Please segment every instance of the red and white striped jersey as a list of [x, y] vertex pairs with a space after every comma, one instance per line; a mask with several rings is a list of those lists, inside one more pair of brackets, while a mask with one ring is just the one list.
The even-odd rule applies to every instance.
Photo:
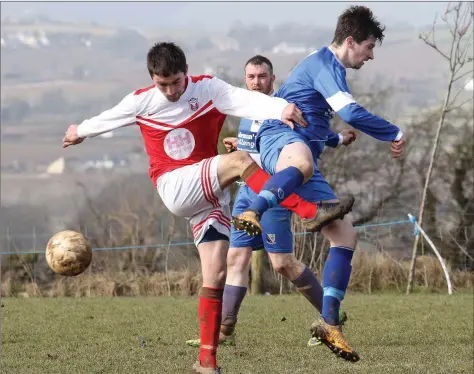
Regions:
[[118, 105], [90, 119], [83, 121], [78, 127], [78, 136], [83, 137], [93, 137], [118, 128], [131, 125], [139, 125], [150, 162], [149, 174], [154, 183], [164, 173], [218, 155], [218, 139], [226, 114], [255, 120], [280, 119], [283, 111], [288, 102], [280, 98], [273, 98], [263, 94], [235, 87], [215, 77], [205, 76], [186, 77], [186, 90], [177, 102], [169, 102], [155, 85], [140, 89], [126, 96]]

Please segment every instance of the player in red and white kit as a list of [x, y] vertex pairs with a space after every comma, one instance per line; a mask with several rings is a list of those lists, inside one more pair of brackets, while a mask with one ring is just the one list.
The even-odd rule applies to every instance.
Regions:
[[[227, 114], [255, 120], [278, 119], [293, 128], [295, 122], [303, 126], [307, 125], [299, 109], [285, 100], [235, 87], [217, 78], [208, 76], [187, 76], [188, 67], [183, 51], [173, 43], [157, 43], [149, 51], [147, 57], [147, 67], [154, 85], [130, 93], [115, 107], [77, 125], [70, 125], [63, 140], [63, 147], [79, 144], [87, 137], [93, 137], [124, 126], [139, 125], [150, 161], [149, 174], [163, 202], [173, 214], [189, 218], [201, 261], [203, 281], [198, 308], [201, 346], [198, 360], [193, 367], [193, 373], [210, 374], [220, 373], [221, 369], [217, 367], [216, 356], [221, 318], [222, 294], [225, 281], [227, 251], [229, 246], [230, 220], [230, 199], [229, 186], [241, 177], [257, 194], [269, 177], [252, 159], [246, 152], [241, 151], [218, 156], [218, 137]], [[323, 210], [293, 194], [280, 204], [307, 219], [309, 231], [316, 226], [332, 221], [340, 215], [339, 209]]]

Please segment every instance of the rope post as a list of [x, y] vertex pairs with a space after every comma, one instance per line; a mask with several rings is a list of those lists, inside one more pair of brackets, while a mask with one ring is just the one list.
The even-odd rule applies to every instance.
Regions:
[[441, 265], [444, 272], [447, 283], [448, 289], [448, 294], [452, 296], [452, 286], [448, 270], [443, 259], [440, 254], [436, 248], [434, 244], [425, 232], [418, 223], [413, 215], [409, 214], [408, 215], [410, 221], [414, 224], [415, 228], [415, 235], [419, 235], [420, 232], [433, 250], [439, 261]]

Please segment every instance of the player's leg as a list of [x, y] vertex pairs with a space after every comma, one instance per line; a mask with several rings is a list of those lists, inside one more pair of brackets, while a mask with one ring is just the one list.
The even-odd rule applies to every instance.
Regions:
[[[262, 160], [265, 169], [274, 175], [263, 185], [259, 195], [245, 212], [239, 216], [233, 218], [233, 222], [237, 229], [242, 229], [252, 236], [258, 229], [258, 222], [265, 211], [278, 204], [291, 210], [291, 201], [295, 191], [310, 179], [314, 171], [314, 164], [312, 152], [303, 139], [299, 134], [283, 132], [284, 134], [263, 136], [260, 141], [260, 149]], [[351, 210], [354, 201], [351, 197], [343, 201], [329, 205], [325, 204], [318, 206], [316, 215], [312, 217], [302, 217], [309, 219], [304, 223], [306, 231], [317, 231], [333, 220], [341, 218]], [[243, 179], [249, 183], [250, 178], [244, 175]], [[286, 200], [286, 204], [281, 203]]]
[[[273, 208], [266, 212], [262, 221], [264, 229], [265, 246], [272, 266], [275, 270], [293, 283], [298, 291], [306, 298], [319, 313], [322, 313], [323, 307], [323, 289], [313, 271], [312, 271], [294, 256], [292, 248], [292, 237], [290, 215], [288, 214], [285, 220], [285, 210], [279, 211], [279, 208]], [[321, 340], [317, 337], [313, 336], [308, 340], [308, 346], [316, 346], [322, 344]], [[340, 320], [342, 325], [347, 319], [347, 314], [341, 311], [341, 316]], [[270, 232], [280, 233], [278, 237]], [[268, 216], [268, 223], [264, 220]], [[275, 210], [277, 214], [272, 214]]]
[[[241, 178], [245, 181], [249, 188], [254, 192], [259, 193], [264, 185], [271, 177], [269, 174], [262, 170], [258, 164], [254, 162], [247, 152], [241, 151], [237, 151], [229, 154], [219, 155], [218, 173], [220, 185], [224, 188]], [[292, 194], [281, 202], [281, 205], [296, 213], [301, 217], [311, 219], [315, 217], [317, 213], [317, 205], [304, 200], [295, 194]]]
[[322, 311], [323, 293], [322, 287], [313, 272], [294, 256], [293, 251], [293, 234], [291, 230], [291, 212], [278, 206], [267, 211], [262, 218], [262, 223], [264, 231], [263, 237], [265, 248], [268, 254], [272, 267], [279, 273], [292, 282], [300, 293], [320, 312]]
[[226, 257], [229, 246], [230, 224], [230, 190], [220, 188], [217, 176], [217, 158], [212, 158], [193, 165], [186, 166], [165, 174], [158, 179], [157, 186], [158, 191], [164, 203], [173, 214], [180, 216], [189, 217], [195, 242], [200, 256], [203, 280], [203, 285], [200, 291], [198, 313], [199, 319], [201, 344], [198, 361], [193, 365], [193, 373], [200, 374], [213, 374], [220, 373], [220, 369], [217, 367], [216, 356], [221, 319], [223, 290], [225, 281], [226, 263]]
[[227, 275], [224, 290], [223, 302], [222, 319], [219, 341], [221, 345], [235, 345], [235, 330], [241, 305], [248, 291], [249, 279], [249, 268], [252, 252], [252, 247], [234, 247], [229, 249], [227, 260]]
[[[249, 277], [249, 266], [252, 250], [251, 246], [241, 248], [229, 248], [227, 259], [226, 279], [223, 292], [222, 307], [222, 314], [218, 344], [224, 346], [235, 346], [235, 336], [234, 332], [241, 303], [246, 295], [248, 287]], [[200, 339], [186, 340], [186, 344], [193, 347], [200, 347], [201, 343]]]
[[[244, 247], [242, 248], [230, 248], [227, 257], [227, 275], [223, 293], [222, 310], [222, 316], [218, 344], [221, 346], [235, 346], [235, 330], [237, 319], [241, 304], [247, 292], [248, 286], [248, 280], [249, 264], [252, 251], [252, 247]], [[186, 344], [193, 347], [201, 347], [200, 339], [186, 340]]]
[[[249, 267], [252, 251], [252, 247], [242, 247], [240, 248], [230, 248], [227, 257], [227, 275], [223, 294], [222, 317], [219, 338], [219, 345], [226, 346], [235, 346], [235, 329], [241, 304], [247, 293], [249, 278]], [[186, 340], [186, 344], [193, 347], [200, 347], [200, 339]], [[249, 236], [244, 233], [245, 236]]]
[[[240, 306], [247, 292], [249, 279], [249, 265], [253, 248], [263, 248], [263, 244], [260, 236], [256, 237], [250, 237], [244, 232], [231, 228], [231, 234], [230, 247], [227, 257], [227, 270], [226, 283], [224, 289], [221, 331], [219, 338], [219, 345], [235, 345], [235, 338], [234, 331]], [[256, 195], [246, 186], [242, 186], [238, 191], [233, 208], [233, 214], [238, 214], [244, 210], [249, 205], [251, 200]], [[200, 347], [200, 339], [194, 339], [186, 341], [186, 344], [195, 347]]]
[[320, 320], [314, 323], [312, 327], [312, 335], [318, 338], [334, 352], [344, 359], [351, 361], [359, 361], [359, 355], [350, 346], [345, 336], [342, 332], [340, 317], [340, 305], [345, 295], [349, 282], [352, 268], [351, 262], [356, 244], [356, 233], [349, 218], [346, 217], [342, 220], [334, 221], [325, 227], [322, 231], [325, 236], [330, 240], [330, 248], [323, 272], [323, 288], [324, 292], [323, 301], [323, 308]]
[[[236, 230], [232, 226], [231, 231], [230, 249], [227, 258], [227, 274], [224, 292], [223, 311], [220, 340], [232, 343], [235, 343], [235, 337], [234, 332], [241, 304], [247, 292], [249, 283], [249, 266], [253, 250], [263, 248], [263, 244], [261, 236], [250, 237], [245, 232]], [[232, 215], [237, 215], [244, 211], [249, 205], [256, 195], [247, 185], [243, 185], [239, 190], [234, 203]]]
[[[323, 229], [323, 233], [331, 242], [330, 259], [325, 266], [325, 272], [323, 275], [323, 285], [324, 289], [322, 307], [322, 316], [326, 314], [331, 317], [331, 321], [338, 321], [337, 325], [318, 324], [321, 333], [316, 334], [313, 325], [313, 336], [317, 337], [330, 348], [338, 353], [342, 357], [348, 360], [354, 361], [358, 361], [358, 355], [349, 345], [341, 329], [339, 318], [340, 306], [340, 302], [347, 287], [350, 274], [350, 258], [352, 258], [352, 253], [351, 248], [355, 248], [355, 232], [352, 227], [347, 225], [348, 219], [333, 221]], [[329, 205], [338, 201], [334, 193], [317, 168], [315, 168], [315, 172], [308, 182], [298, 189], [297, 192], [300, 196], [309, 200], [314, 199]], [[293, 277], [295, 272], [286, 271], [288, 276]], [[286, 266], [291, 268], [292, 262], [287, 260]], [[305, 295], [308, 299], [312, 299], [312, 295]], [[334, 254], [335, 262], [331, 254]], [[282, 260], [283, 266], [286, 263]], [[314, 296], [315, 301], [318, 296]], [[296, 287], [305, 288], [300, 286]]]
[[[201, 261], [203, 283], [200, 291], [199, 298], [198, 316], [200, 328], [200, 339], [199, 366], [194, 368], [195, 373], [202, 373], [207, 372], [199, 369], [217, 369], [217, 364], [216, 357], [222, 313], [222, 307], [223, 291], [225, 282], [227, 249], [229, 245], [228, 238], [226, 238], [211, 226], [204, 235], [201, 241], [197, 246]], [[213, 371], [208, 370], [211, 374]]]
[[[322, 317], [316, 328], [313, 324], [313, 336], [317, 337], [333, 351], [337, 353], [346, 360], [357, 361], [360, 357], [350, 346], [342, 330], [339, 319], [340, 305], [348, 285], [351, 269], [351, 261], [356, 242], [356, 234], [348, 217], [345, 217], [341, 220], [335, 220], [321, 230], [332, 245], [323, 271], [322, 282], [324, 291]], [[316, 167], [315, 172], [308, 183], [297, 190], [298, 195], [308, 199], [312, 197], [328, 205], [337, 204], [338, 199], [320, 172]]]
[[[357, 241], [356, 232], [349, 217], [345, 217], [344, 219], [330, 224], [323, 229], [323, 233], [330, 242], [330, 248], [323, 272], [323, 286], [325, 289], [325, 305], [322, 315], [326, 322], [335, 325], [339, 325], [338, 312], [339, 308], [348, 286], [352, 268], [351, 263]], [[334, 272], [337, 276], [330, 276]]]

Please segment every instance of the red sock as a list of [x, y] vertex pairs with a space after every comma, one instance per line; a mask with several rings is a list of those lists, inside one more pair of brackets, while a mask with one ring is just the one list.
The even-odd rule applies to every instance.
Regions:
[[[280, 203], [281, 206], [290, 210], [298, 214], [302, 218], [315, 218], [317, 211], [317, 206], [315, 203], [311, 203], [303, 199], [293, 192], [291, 195]], [[259, 193], [265, 184], [271, 177], [271, 176], [261, 169], [256, 163], [253, 163], [245, 169], [242, 175], [242, 179], [255, 193]]]
[[198, 315], [200, 327], [200, 345], [199, 360], [202, 367], [206, 367], [217, 368], [216, 356], [222, 313], [222, 307], [223, 289], [218, 289], [207, 287], [202, 287], [200, 293], [198, 312]]

